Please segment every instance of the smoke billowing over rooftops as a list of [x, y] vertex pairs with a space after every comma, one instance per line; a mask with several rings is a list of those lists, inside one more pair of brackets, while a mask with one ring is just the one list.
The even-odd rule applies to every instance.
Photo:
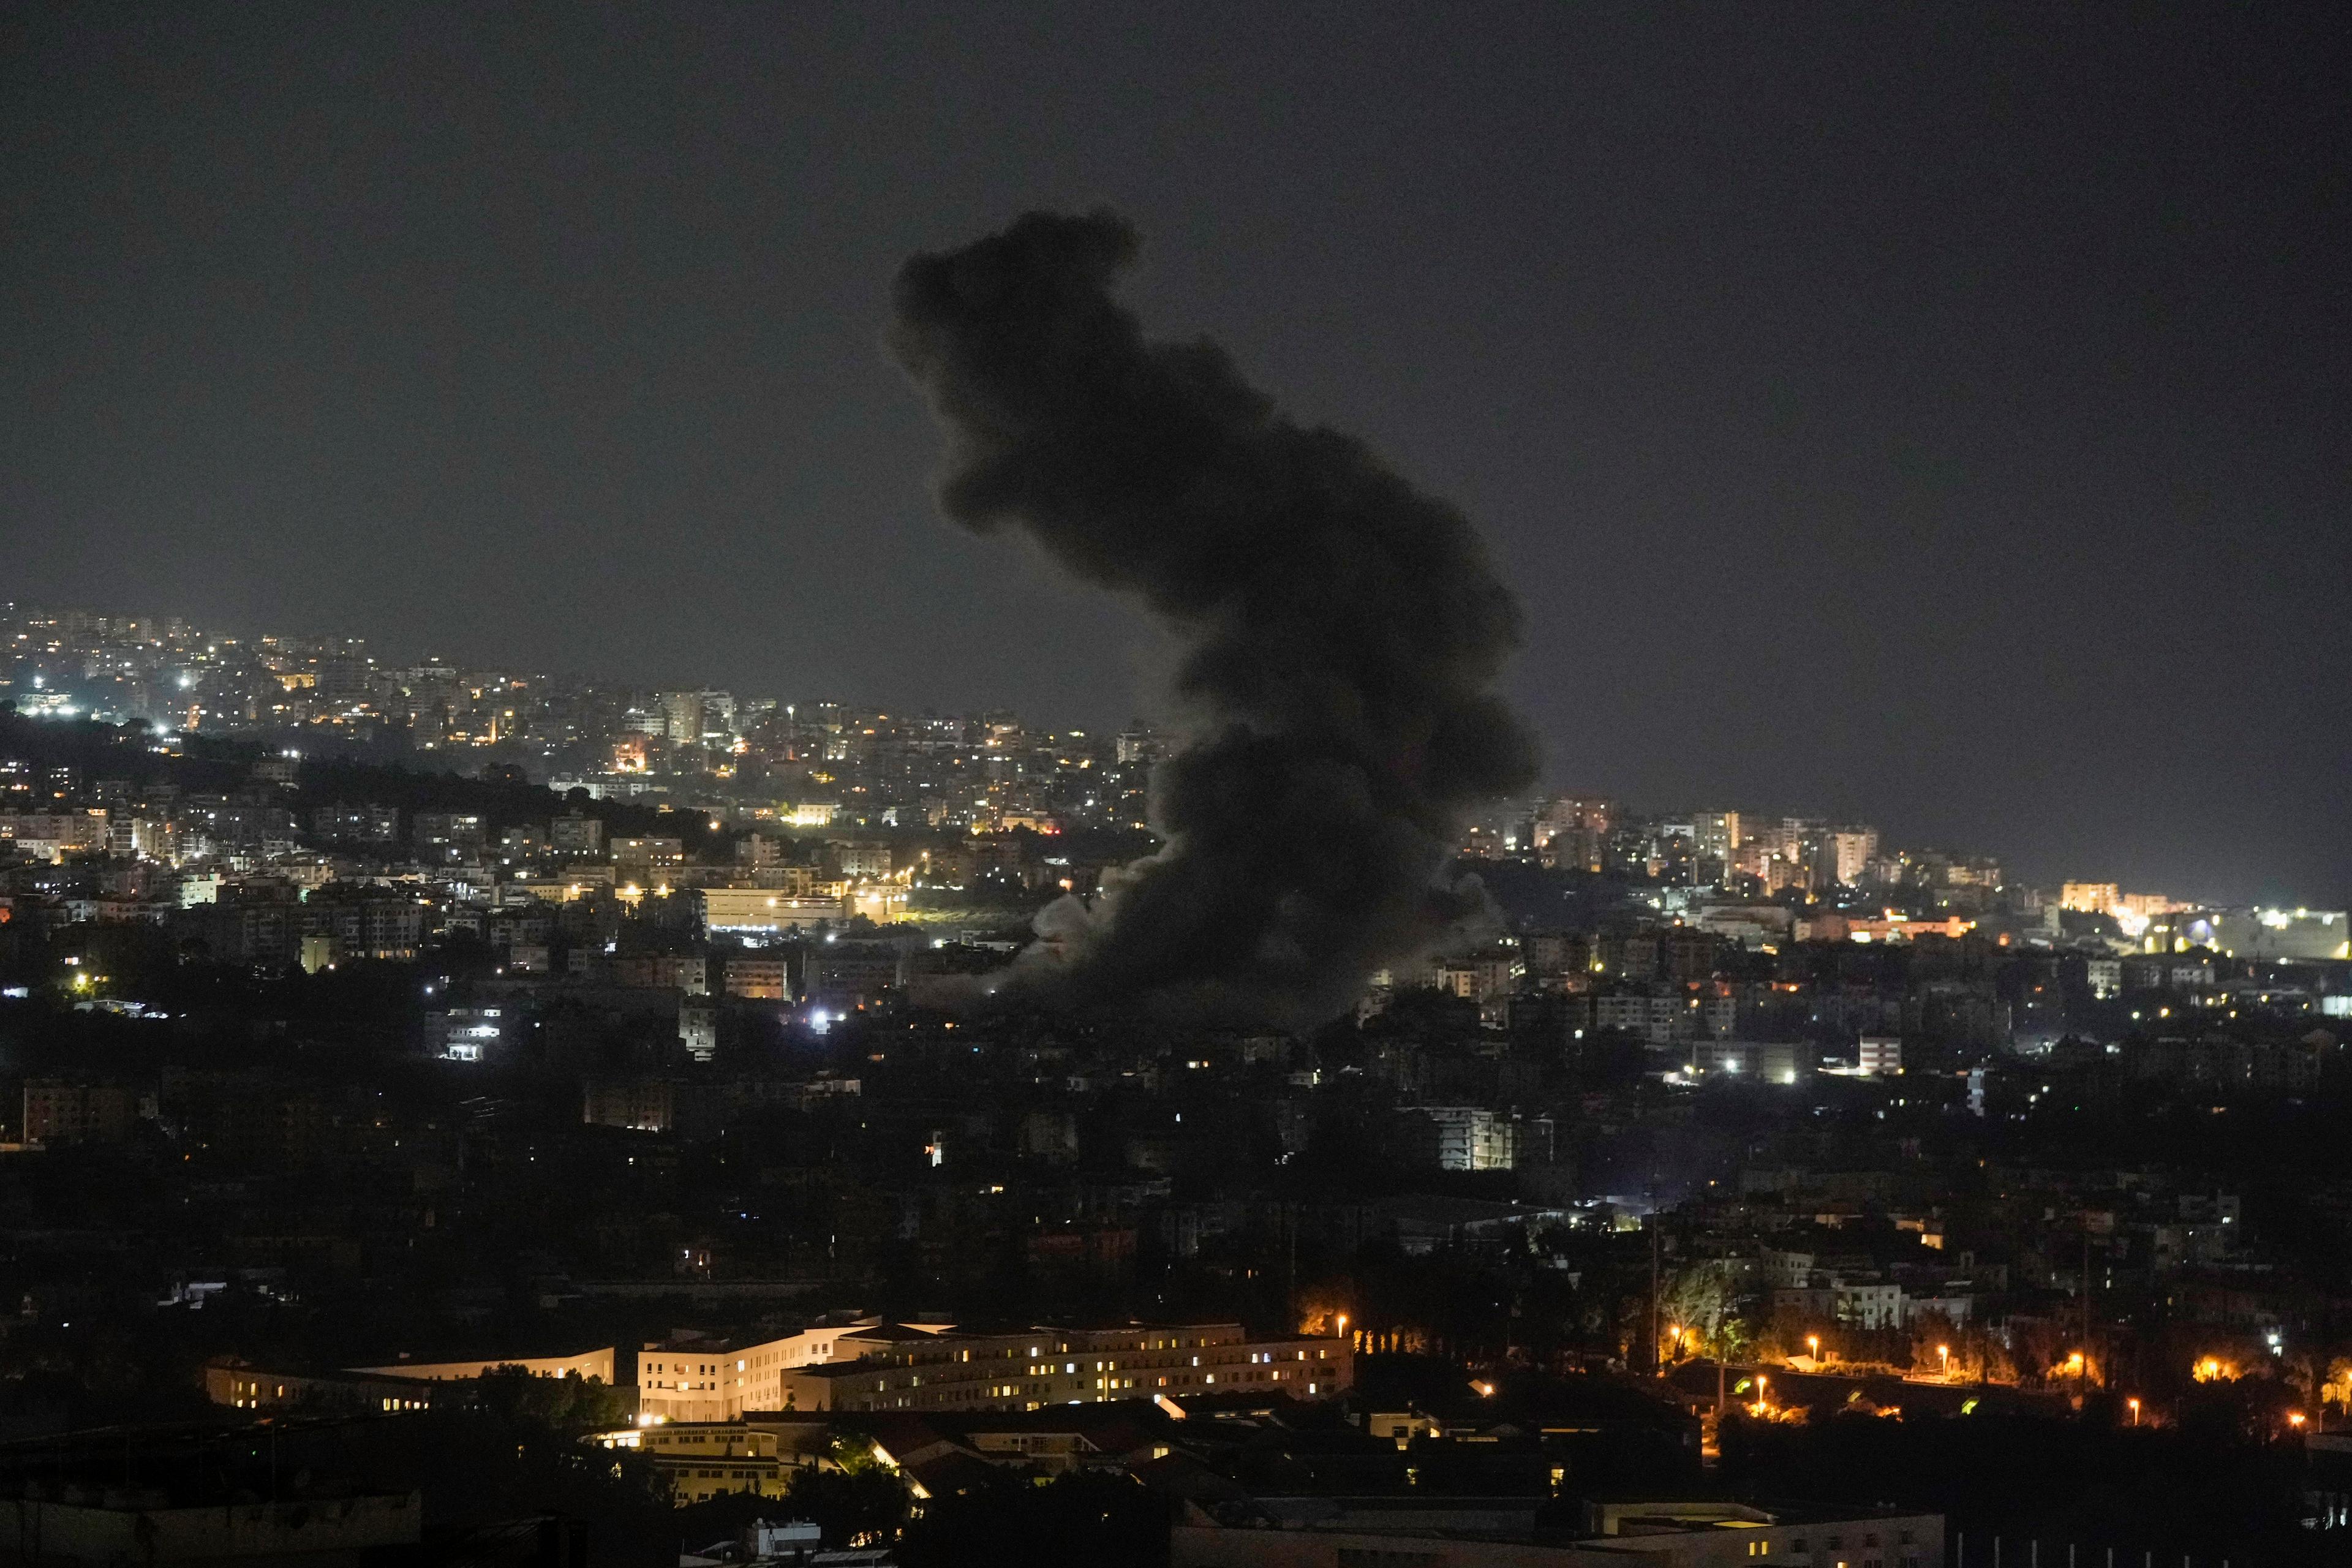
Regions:
[[948, 435], [942, 509], [973, 531], [1024, 530], [1078, 577], [1136, 598], [1173, 629], [1185, 647], [1176, 691], [1193, 716], [1189, 742], [1154, 775], [1152, 813], [1165, 847], [1114, 874], [1092, 907], [1068, 898], [1045, 910], [1010, 984], [1042, 998], [1081, 1005], [1116, 1001], [1215, 1020], [1302, 1027], [1345, 1011], [1377, 969], [1413, 957], [1485, 908], [1478, 886], [1445, 876], [1468, 811], [1533, 783], [1536, 748], [1493, 686], [1519, 634], [1519, 612], [1464, 516], [1402, 479], [1353, 437], [1285, 419], [1213, 342], [1151, 342], [1110, 290], [1138, 251], [1135, 232], [1117, 216], [1032, 214], [963, 249], [910, 260], [897, 280], [891, 350], [928, 395]]

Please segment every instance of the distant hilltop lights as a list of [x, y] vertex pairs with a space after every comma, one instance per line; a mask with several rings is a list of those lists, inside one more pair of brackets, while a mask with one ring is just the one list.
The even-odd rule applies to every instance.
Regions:
[[1169, 752], [1169, 738], [1140, 721], [1117, 732], [1036, 727], [1007, 710], [957, 715], [855, 707], [836, 701], [745, 697], [709, 688], [654, 689], [609, 680], [470, 668], [431, 656], [410, 664], [386, 660], [356, 637], [217, 637], [178, 619], [0, 605], [0, 707], [31, 718], [146, 725], [155, 746], [174, 751], [184, 738], [245, 740], [331, 758], [339, 748], [479, 759], [461, 770], [505, 769], [562, 793], [649, 805], [756, 802], [762, 818], [799, 831], [844, 831], [864, 827], [943, 827], [977, 834], [1025, 830], [1048, 837], [1097, 827], [1135, 832], [1144, 826], [1150, 772]]
[[[711, 810], [740, 830], [739, 812], [785, 833], [840, 836], [881, 829], [946, 829], [978, 840], [1020, 833], [1053, 842], [1035, 867], [1014, 873], [985, 851], [942, 856], [941, 887], [1024, 878], [1091, 900], [1102, 887], [1098, 849], [1079, 841], [1088, 831], [1145, 832], [1154, 776], [1184, 737], [1139, 720], [1115, 731], [1038, 726], [1006, 710], [950, 713], [497, 669], [437, 658], [390, 660], [356, 637], [222, 637], [178, 618], [0, 606], [0, 712], [46, 723], [142, 725], [148, 751], [175, 756], [200, 742], [228, 739], [265, 748], [257, 780], [290, 787], [306, 763], [357, 754], [526, 782], [603, 802]], [[1889, 846], [1869, 823], [1731, 809], [1641, 811], [1594, 794], [1518, 795], [1467, 823], [1454, 853], [1631, 881], [1660, 912], [1696, 921], [1755, 946], [1812, 939], [1890, 946], [1967, 935], [1995, 942], [2054, 941], [2074, 925], [2126, 952], [2352, 959], [2345, 915], [2323, 907], [2233, 907], [2085, 879], [2034, 887], [1990, 855]], [[885, 922], [904, 913], [897, 889], [863, 862], [843, 868], [867, 888], [860, 912]], [[0, 782], [0, 808], [52, 811], [59, 796], [30, 777]], [[55, 824], [13, 835], [22, 844], [73, 837]], [[340, 834], [365, 838], [373, 828], [345, 824]], [[765, 910], [724, 916], [762, 923]]]

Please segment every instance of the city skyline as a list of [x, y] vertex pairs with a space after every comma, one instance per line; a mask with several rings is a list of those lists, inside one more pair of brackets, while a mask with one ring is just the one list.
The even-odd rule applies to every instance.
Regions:
[[877, 30], [823, 9], [700, 26], [618, 12], [576, 29], [259, 7], [224, 19], [61, 12], [22, 20], [5, 61], [0, 189], [16, 235], [0, 295], [21, 331], [1, 383], [13, 597], [173, 604], [205, 620], [323, 621], [378, 641], [409, 634], [486, 664], [624, 665], [658, 684], [700, 678], [1123, 720], [1167, 662], [1139, 620], [938, 521], [923, 411], [878, 348], [895, 267], [1038, 205], [1117, 205], [1147, 236], [1137, 304], [1174, 331], [1212, 332], [1290, 408], [1362, 436], [1484, 529], [1529, 619], [1507, 689], [1551, 742], [1551, 775], [1639, 798], [1780, 797], [1864, 813], [1883, 788], [1927, 840], [2003, 840], [2024, 864], [2112, 863], [2128, 879], [2287, 891], [2352, 886], [2342, 739], [2346, 475], [2342, 210], [2322, 172], [2343, 158], [2342, 29], [2307, 11], [2084, 18], [1843, 13], [1809, 31], [1738, 9], [1706, 19], [1501, 11], [1476, 30], [1407, 13], [1226, 16], [1041, 6], [1016, 18], [929, 13]]
[[[2153, 859], [2143, 847], [2119, 847], [2094, 863], [2049, 865], [2016, 857], [1997, 835], [1981, 840], [1937, 840], [1910, 830], [1905, 803], [1886, 799], [1842, 809], [1819, 801], [1769, 795], [1736, 798], [1719, 794], [1658, 799], [1608, 787], [1587, 779], [1557, 777], [1549, 769], [1538, 793], [1498, 803], [1484, 818], [1499, 825], [1550, 798], [1594, 797], [1655, 819], [1726, 811], [1760, 820], [1802, 820], [1841, 825], [1867, 823], [1895, 844], [1995, 859], [2018, 881], [2053, 889], [2065, 883], [2115, 883], [2137, 892], [2217, 907], [2333, 908], [2352, 900], [2315, 874], [2308, 882], [2264, 886], [2241, 881], [2214, 888], [2129, 869]], [[660, 684], [613, 671], [556, 671], [513, 665], [501, 667], [447, 658], [448, 650], [382, 648], [331, 635], [200, 627], [176, 616], [0, 603], [0, 616], [47, 616], [62, 623], [71, 617], [159, 628], [174, 619], [226, 646], [279, 644], [299, 650], [358, 650], [382, 672], [444, 666], [468, 675], [495, 673], [558, 688], [627, 694], [656, 706], [665, 691], [699, 691], [729, 696], [747, 709], [814, 705], [901, 720], [957, 717], [973, 723], [992, 713], [1008, 713], [1026, 722], [1050, 717], [992, 702], [962, 710], [939, 702], [866, 702], [823, 691], [764, 692], [716, 679]], [[1166, 736], [1181, 733], [1181, 727], [1132, 711], [1121, 719], [1070, 723], [1055, 720], [1037, 727], [1043, 731], [1110, 739], [1139, 723]], [[0, 706], [37, 694], [0, 672]], [[426, 749], [418, 752], [419, 765], [434, 766], [465, 753]], [[91, 714], [121, 721], [142, 715], [101, 709]], [[0, 646], [0, 661], [12, 657]]]

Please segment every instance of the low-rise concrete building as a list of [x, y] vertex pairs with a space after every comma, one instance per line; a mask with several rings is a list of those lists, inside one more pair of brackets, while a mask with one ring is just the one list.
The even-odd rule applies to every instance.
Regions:
[[1046, 1327], [976, 1334], [944, 1326], [869, 1322], [816, 1329], [745, 1347], [648, 1345], [638, 1357], [637, 1384], [642, 1411], [650, 1416], [689, 1422], [730, 1421], [749, 1411], [1024, 1410], [1056, 1405], [1244, 1389], [1318, 1400], [1348, 1387], [1353, 1364], [1348, 1342], [1328, 1337], [1251, 1340], [1238, 1323], [1151, 1325], [1076, 1329]]

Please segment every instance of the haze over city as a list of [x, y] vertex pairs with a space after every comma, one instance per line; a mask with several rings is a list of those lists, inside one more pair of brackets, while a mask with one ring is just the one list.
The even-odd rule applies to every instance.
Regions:
[[2341, 901], [2352, 875], [2342, 822], [2346, 510], [2342, 37], [2323, 11], [1919, 15], [1828, 8], [1796, 30], [1764, 10], [1438, 12], [1034, 5], [1008, 14], [676, 16], [619, 7], [556, 29], [527, 16], [300, 8], [26, 13], [9, 21], [0, 183], [13, 239], [0, 283], [17, 343], [1, 376], [12, 597], [370, 641], [465, 662], [970, 710], [998, 704], [1098, 730], [1154, 710], [1167, 657], [1136, 617], [1005, 548], [940, 527], [924, 414], [878, 348], [894, 267], [1032, 207], [1116, 206], [1145, 237], [1131, 298], [1160, 334], [1210, 333], [1296, 416], [1357, 433], [1483, 529], [1528, 619], [1508, 686], [1544, 738], [1550, 783], [1655, 803], [1746, 798], [1888, 821], [1914, 841], [1993, 844], [2039, 876], [2107, 875], [2219, 897]]

